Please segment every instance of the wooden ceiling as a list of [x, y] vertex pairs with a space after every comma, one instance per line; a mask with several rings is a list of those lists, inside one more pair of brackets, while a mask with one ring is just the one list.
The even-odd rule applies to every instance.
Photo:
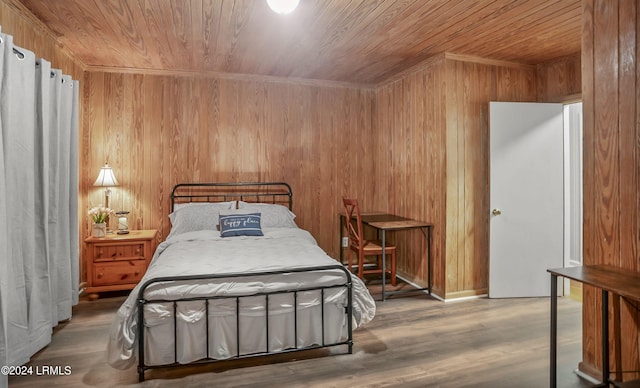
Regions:
[[581, 0], [302, 0], [294, 13], [284, 16], [272, 12], [263, 0], [13, 0], [20, 2], [54, 34], [60, 43], [89, 69], [112, 69], [118, 71], [154, 71], [246, 74], [370, 84], [377, 84], [437, 54], [444, 52], [530, 64], [536, 64], [579, 52], [581, 47]]

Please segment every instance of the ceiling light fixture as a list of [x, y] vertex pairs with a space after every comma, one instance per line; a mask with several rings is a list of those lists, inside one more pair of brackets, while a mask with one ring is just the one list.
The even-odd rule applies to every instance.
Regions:
[[296, 8], [299, 3], [299, 0], [267, 0], [267, 3], [271, 9], [275, 12], [279, 14], [287, 14], [291, 12]]

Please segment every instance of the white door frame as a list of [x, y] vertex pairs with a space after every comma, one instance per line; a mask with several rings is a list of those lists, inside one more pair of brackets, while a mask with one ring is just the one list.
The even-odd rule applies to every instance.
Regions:
[[[582, 248], [583, 220], [583, 139], [582, 102], [564, 105], [564, 114], [565, 192], [565, 253], [564, 267], [582, 266], [583, 246]], [[570, 280], [564, 279], [564, 295], [570, 295]]]

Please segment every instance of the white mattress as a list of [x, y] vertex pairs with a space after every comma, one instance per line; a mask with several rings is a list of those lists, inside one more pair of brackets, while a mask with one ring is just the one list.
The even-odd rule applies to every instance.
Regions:
[[[265, 228], [263, 237], [220, 237], [219, 232], [208, 230], [185, 233], [171, 238], [160, 244], [144, 277], [120, 308], [111, 329], [108, 347], [108, 361], [113, 367], [126, 369], [135, 363], [137, 354], [136, 301], [139, 287], [148, 279], [166, 276], [243, 273], [338, 264], [326, 254], [307, 231], [297, 228]], [[265, 321], [265, 296], [256, 296], [242, 299], [240, 303], [240, 355], [267, 351], [271, 351], [322, 344], [323, 336], [320, 320], [322, 297], [319, 290], [299, 292], [297, 296], [297, 339], [293, 337], [294, 293], [269, 295], [269, 332], [267, 336]], [[260, 292], [315, 286], [326, 286], [344, 283], [345, 272], [337, 270], [281, 274], [241, 278], [191, 281], [187, 283], [158, 283], [147, 288], [145, 295], [147, 299], [159, 298], [170, 300], [187, 297], [210, 295], [249, 295]], [[173, 320], [173, 303], [145, 305], [145, 359], [147, 366], [174, 363]], [[189, 363], [208, 356], [205, 338], [206, 316], [205, 302], [201, 301], [178, 302], [177, 311], [178, 339], [178, 363]], [[219, 359], [229, 358], [239, 354], [236, 339], [236, 298], [209, 300], [209, 357]], [[324, 291], [324, 344], [345, 341], [347, 333], [347, 325], [345, 311], [347, 292], [343, 287]], [[368, 322], [375, 316], [375, 302], [359, 278], [352, 276], [353, 288], [353, 329]]]

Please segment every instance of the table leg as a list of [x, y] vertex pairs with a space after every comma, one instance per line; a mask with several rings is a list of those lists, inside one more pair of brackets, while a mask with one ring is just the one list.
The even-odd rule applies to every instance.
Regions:
[[551, 304], [550, 319], [550, 387], [555, 388], [557, 384], [557, 308], [557, 275], [551, 274], [551, 281], [550, 300]]
[[614, 381], [622, 382], [622, 363], [621, 332], [620, 313], [621, 295], [614, 293], [612, 294], [613, 324], [613, 332], [614, 364], [616, 368], [613, 372], [615, 375]]
[[602, 386], [608, 386], [609, 374], [609, 343], [608, 339], [609, 337], [608, 302], [608, 291], [603, 289], [602, 292], [602, 357], [603, 361], [602, 374]]
[[[342, 244], [344, 225], [344, 218], [346, 218], [342, 215], [339, 216], [340, 220], [339, 239], [339, 247], [340, 255], [339, 253], [340, 263], [344, 265], [343, 258], [343, 249], [344, 251]], [[349, 271], [351, 271], [351, 268], [349, 268]]]
[[386, 255], [385, 250], [386, 240], [385, 242], [386, 233], [384, 229], [382, 231], [382, 237], [381, 241], [382, 245], [382, 301], [385, 301], [386, 297], [385, 292], [385, 288], [386, 262]]
[[430, 295], [432, 292], [432, 282], [431, 249], [431, 233], [432, 229], [429, 225], [427, 228], [427, 249], [428, 271], [427, 277], [428, 285], [428, 291]]

